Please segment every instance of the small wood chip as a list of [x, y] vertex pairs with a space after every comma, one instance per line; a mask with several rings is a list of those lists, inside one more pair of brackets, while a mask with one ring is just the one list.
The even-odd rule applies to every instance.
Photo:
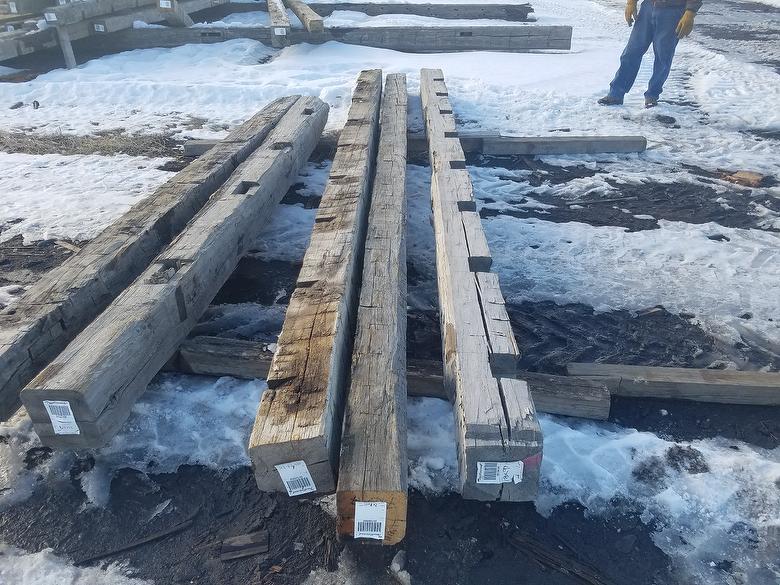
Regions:
[[737, 184], [756, 188], [762, 185], [766, 177], [760, 173], [749, 171], [738, 171], [731, 174], [727, 174], [722, 177], [725, 180]]
[[222, 542], [220, 554], [220, 560], [224, 561], [231, 560], [268, 552], [269, 548], [269, 534], [267, 530], [262, 530], [225, 539]]

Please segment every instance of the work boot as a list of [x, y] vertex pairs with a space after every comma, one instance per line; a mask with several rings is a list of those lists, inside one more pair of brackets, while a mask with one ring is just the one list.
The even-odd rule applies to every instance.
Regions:
[[621, 98], [614, 97], [610, 95], [607, 95], [598, 100], [598, 104], [607, 106], [618, 105], [623, 105], [623, 99]]
[[652, 97], [645, 97], [645, 108], [649, 109], [657, 106], [658, 104], [658, 98]]

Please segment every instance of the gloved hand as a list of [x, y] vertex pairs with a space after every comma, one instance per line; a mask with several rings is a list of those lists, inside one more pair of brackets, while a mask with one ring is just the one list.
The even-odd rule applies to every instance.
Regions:
[[678, 23], [676, 29], [676, 33], [679, 39], [682, 39], [690, 34], [694, 26], [694, 19], [696, 15], [695, 11], [690, 10], [686, 10], [681, 18]]
[[629, 27], [635, 22], [637, 15], [637, 0], [627, 0], [627, 4], [625, 10], [625, 18], [627, 22]]

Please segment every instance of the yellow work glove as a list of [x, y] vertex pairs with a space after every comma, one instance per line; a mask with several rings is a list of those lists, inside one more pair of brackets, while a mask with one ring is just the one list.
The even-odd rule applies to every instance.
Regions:
[[628, 0], [625, 10], [625, 18], [627, 22], [629, 27], [635, 22], [637, 15], [637, 0]]
[[691, 10], [686, 10], [677, 25], [676, 29], [676, 33], [679, 39], [681, 39], [687, 36], [691, 33], [694, 26], [694, 20], [696, 13]]

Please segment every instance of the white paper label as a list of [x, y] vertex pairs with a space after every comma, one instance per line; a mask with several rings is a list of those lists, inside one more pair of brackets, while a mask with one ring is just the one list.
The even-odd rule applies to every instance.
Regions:
[[312, 478], [304, 461], [295, 461], [275, 466], [284, 484], [289, 496], [295, 496], [317, 491], [316, 487]]
[[516, 461], [514, 462], [477, 462], [477, 483], [484, 484], [498, 484], [514, 482], [516, 484], [522, 482], [523, 470], [524, 466], [522, 461]]
[[44, 400], [43, 403], [51, 421], [55, 435], [80, 435], [80, 430], [76, 422], [70, 405], [68, 401], [58, 401]]
[[159, 0], [159, 6], [162, 8], [168, 9], [172, 8], [172, 1], [170, 0]]
[[277, 27], [275, 28], [274, 29], [274, 35], [277, 36], [286, 36], [286, 29], [282, 27]]
[[18, 12], [17, 6], [15, 2], [9, 2], [8, 4], [10, 12], [13, 14], [17, 14]]
[[98, 23], [94, 24], [94, 30], [97, 32], [105, 32], [105, 26], [102, 24], [96, 24]]
[[44, 12], [44, 17], [47, 22], [53, 22], [57, 21], [57, 17], [55, 13], [47, 12], [45, 14]]
[[380, 540], [384, 540], [385, 533], [387, 506], [387, 502], [355, 502], [355, 511], [354, 538], [367, 538]]

